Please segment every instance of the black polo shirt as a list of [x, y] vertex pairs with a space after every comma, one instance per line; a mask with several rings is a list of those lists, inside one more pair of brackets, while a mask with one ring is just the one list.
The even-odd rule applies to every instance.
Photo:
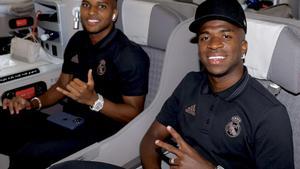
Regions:
[[[136, 96], [147, 95], [148, 89], [149, 57], [140, 46], [130, 41], [119, 29], [113, 29], [104, 39], [93, 45], [90, 40], [87, 32], [83, 31], [78, 32], [72, 36], [66, 48], [64, 56], [64, 61], [62, 69], [62, 73], [73, 74], [74, 78], [78, 78], [87, 83], [88, 70], [93, 69], [93, 78], [95, 83], [95, 87], [96, 92], [101, 94], [105, 98], [115, 103], [123, 103], [122, 96]], [[64, 107], [64, 111], [83, 116], [84, 118], [96, 121], [102, 124], [107, 123], [107, 129], [108, 127], [118, 123], [97, 112], [90, 111], [89, 106], [81, 104], [68, 98], [68, 102]]]
[[294, 169], [292, 132], [288, 114], [285, 107], [258, 82], [249, 75], [246, 70], [241, 80], [225, 91], [218, 93], [213, 93], [210, 87], [207, 75], [203, 72], [193, 72], [188, 74], [182, 81], [171, 96], [165, 103], [161, 111], [157, 117], [157, 121], [164, 125], [171, 125], [183, 136], [184, 140], [194, 148], [207, 159], [216, 165], [220, 165], [227, 169]]

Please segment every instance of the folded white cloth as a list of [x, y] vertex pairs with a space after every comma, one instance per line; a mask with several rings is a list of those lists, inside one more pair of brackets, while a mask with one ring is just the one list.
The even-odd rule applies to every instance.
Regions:
[[267, 79], [267, 75], [273, 54], [278, 38], [281, 32], [285, 25], [251, 19], [247, 19], [247, 27], [248, 31], [246, 35], [246, 39], [248, 42], [248, 50], [245, 59], [245, 64], [248, 68], [249, 74], [256, 78], [261, 79]]
[[125, 0], [122, 5], [122, 15], [123, 29], [124, 33], [128, 36], [129, 39], [139, 44], [147, 45], [148, 39], [148, 35], [150, 20], [151, 13], [152, 9], [157, 3], [143, 1], [131, 0]]

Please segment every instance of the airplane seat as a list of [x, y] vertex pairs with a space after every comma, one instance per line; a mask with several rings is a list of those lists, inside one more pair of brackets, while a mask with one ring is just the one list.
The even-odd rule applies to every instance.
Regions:
[[[184, 18], [171, 9], [154, 2], [129, 0], [121, 3], [121, 12], [118, 16], [122, 24], [116, 25], [119, 28], [133, 41], [141, 45], [149, 55], [150, 59], [149, 86], [149, 93], [146, 97], [146, 107], [144, 111], [114, 135], [98, 143], [96, 143], [58, 162], [77, 159], [82, 160], [103, 161], [122, 166], [139, 156], [139, 144], [144, 134], [156, 115], [159, 111], [163, 103], [171, 93], [188, 70], [191, 70], [191, 65], [198, 65], [197, 57], [193, 60], [187, 58], [180, 50], [174, 52], [173, 50], [185, 45], [191, 39], [184, 36], [179, 39], [177, 38], [176, 42], [184, 38], [185, 42], [173, 44], [171, 49], [169, 44], [174, 42], [173, 32], [178, 32], [176, 26], [182, 22]], [[197, 51], [196, 47], [189, 51], [197, 55]]]
[[182, 21], [186, 18], [170, 8], [157, 3], [148, 1], [143, 1], [130, 0], [126, 1], [118, 1], [119, 12], [118, 21], [117, 19], [116, 27], [123, 31], [129, 38], [131, 40], [137, 43], [142, 46], [142, 47], [150, 57], [149, 84], [148, 92], [145, 103], [145, 108], [148, 107], [156, 95], [160, 80], [160, 78], [165, 52], [167, 42], [172, 30]]
[[[196, 11], [198, 5], [192, 2], [188, 1], [180, 0], [181, 1], [177, 0], [168, 1], [164, 0], [147, 0], [153, 2], [157, 2], [164, 6], [168, 7], [176, 11], [187, 18], [193, 17]], [[204, 2], [204, 0], [199, 0], [202, 2]]]
[[[300, 8], [300, 4], [298, 0], [277, 0], [278, 3], [285, 3], [289, 4], [289, 5], [291, 9], [292, 14], [294, 18], [299, 20], [300, 18], [300, 12], [299, 14], [300, 10], [299, 12]], [[274, 3], [275, 0], [273, 0]]]
[[121, 30], [123, 30], [122, 25], [122, 5], [124, 1], [125, 0], [118, 0], [117, 3], [118, 12], [118, 16], [116, 22], [115, 23], [115, 27]]
[[300, 131], [299, 127], [300, 123], [300, 116], [299, 112], [300, 106], [300, 65], [300, 48], [299, 50], [300, 42], [300, 22], [292, 19], [278, 19], [278, 17], [273, 17], [262, 15], [258, 17], [258, 15], [247, 15], [248, 27], [248, 32], [246, 36], [248, 43], [248, 51], [245, 60], [245, 64], [248, 68], [249, 73], [260, 81], [274, 96], [286, 106], [291, 122], [293, 133], [294, 155], [295, 169], [300, 169]]

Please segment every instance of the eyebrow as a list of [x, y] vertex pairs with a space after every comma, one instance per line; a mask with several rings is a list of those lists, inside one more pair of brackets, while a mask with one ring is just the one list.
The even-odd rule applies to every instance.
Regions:
[[111, 1], [107, 0], [97, 0], [97, 3], [105, 3], [107, 4]]
[[[109, 1], [105, 0], [96, 0], [96, 3], [109, 3]], [[82, 2], [90, 2], [90, 0], [82, 0]]]
[[234, 30], [232, 29], [223, 29], [225, 30], [221, 30], [221, 32], [234, 32]]
[[[225, 29], [221, 29], [219, 32], [225, 33], [226, 32], [234, 32], [234, 30], [226, 28]], [[210, 32], [206, 30], [202, 31], [201, 32], [200, 30], [199, 35], [206, 34], [210, 34]]]

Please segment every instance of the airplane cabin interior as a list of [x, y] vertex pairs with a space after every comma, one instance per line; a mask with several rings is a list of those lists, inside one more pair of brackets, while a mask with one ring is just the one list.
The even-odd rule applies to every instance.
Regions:
[[[112, 136], [100, 142], [95, 143], [57, 162], [71, 160], [88, 160], [105, 162], [125, 167], [127, 169], [142, 169], [139, 157], [139, 143], [160, 110], [163, 104], [186, 74], [191, 71], [199, 71], [201, 67], [198, 60], [197, 45], [190, 42], [194, 35], [187, 29], [193, 19], [198, 5], [205, 0], [117, 0], [119, 13], [115, 26], [127, 35], [129, 39], [140, 45], [150, 57], [149, 84], [144, 111], [136, 117], [118, 132]], [[75, 32], [82, 29], [79, 17], [80, 13], [79, 8], [82, 0], [0, 0], [0, 106], [2, 106], [2, 99], [20, 95], [28, 99], [40, 95], [56, 82], [61, 71], [64, 51], [69, 40]], [[250, 74], [254, 77], [287, 107], [293, 130], [294, 158], [296, 169], [300, 169], [300, 117], [299, 113], [300, 105], [300, 19], [300, 0], [265, 0], [261, 1], [249, 0], [239, 0], [246, 13], [248, 29], [246, 38], [250, 47], [245, 62]], [[29, 34], [36, 34], [38, 46], [37, 52], [27, 46], [17, 49], [12, 48], [13, 40], [16, 36], [21, 39], [25, 38]], [[0, 169], [8, 169], [9, 157], [0, 153]], [[61, 110], [62, 105], [59, 103], [51, 107], [40, 110], [48, 114]], [[168, 168], [168, 164], [163, 161], [162, 168]], [[31, 57], [36, 54], [39, 57]]]

